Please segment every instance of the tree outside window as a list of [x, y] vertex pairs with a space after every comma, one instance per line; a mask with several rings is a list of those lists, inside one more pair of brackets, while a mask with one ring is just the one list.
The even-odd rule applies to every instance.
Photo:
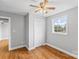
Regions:
[[54, 19], [52, 25], [53, 23], [53, 32], [56, 33], [64, 33], [62, 34], [67, 33], [67, 16], [63, 16], [65, 17], [62, 17]]

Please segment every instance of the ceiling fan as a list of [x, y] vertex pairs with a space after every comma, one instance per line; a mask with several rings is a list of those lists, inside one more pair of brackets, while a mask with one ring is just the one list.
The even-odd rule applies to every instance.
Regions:
[[55, 10], [57, 8], [53, 6], [51, 7], [52, 6], [48, 6], [48, 0], [44, 0], [43, 2], [40, 2], [38, 6], [36, 5], [32, 5], [32, 4], [29, 6], [34, 7], [36, 8], [35, 12], [39, 12], [40, 11], [47, 14], [48, 12], [48, 10]]

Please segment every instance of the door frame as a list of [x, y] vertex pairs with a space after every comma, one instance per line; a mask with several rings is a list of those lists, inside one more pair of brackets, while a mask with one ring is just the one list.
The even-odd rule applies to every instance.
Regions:
[[9, 43], [7, 44], [9, 44], [8, 48], [9, 52], [11, 48], [11, 17], [1, 16], [0, 17], [1, 18], [5, 18], [9, 20], [9, 41], [8, 39]]

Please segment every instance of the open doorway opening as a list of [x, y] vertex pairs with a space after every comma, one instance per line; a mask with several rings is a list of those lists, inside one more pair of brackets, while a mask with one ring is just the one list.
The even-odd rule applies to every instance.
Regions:
[[9, 50], [10, 46], [10, 18], [8, 17], [4, 17], [0, 16], [0, 49], [5, 49]]

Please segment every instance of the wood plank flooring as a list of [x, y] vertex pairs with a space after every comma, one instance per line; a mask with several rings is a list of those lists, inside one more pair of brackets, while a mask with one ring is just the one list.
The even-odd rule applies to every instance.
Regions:
[[12, 51], [8, 51], [8, 41], [6, 40], [2, 40], [4, 41], [0, 41], [0, 59], [77, 59], [75, 58], [74, 58], [57, 50], [46, 45], [45, 46], [41, 46], [31, 51], [29, 51], [25, 48], [17, 49]]

